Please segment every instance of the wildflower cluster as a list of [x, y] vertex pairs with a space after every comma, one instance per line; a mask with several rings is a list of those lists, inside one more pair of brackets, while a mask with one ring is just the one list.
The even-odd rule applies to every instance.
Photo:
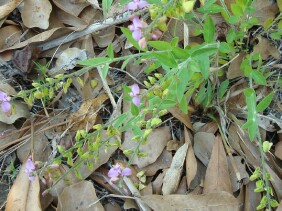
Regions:
[[132, 173], [131, 169], [126, 167], [126, 168], [121, 169], [123, 168], [122, 167], [121, 165], [117, 163], [117, 164], [112, 167], [109, 171], [108, 173], [108, 177], [110, 177], [110, 181], [113, 182], [117, 181], [117, 179], [118, 181], [120, 176], [130, 176]]
[[[160, 30], [156, 29], [153, 30], [150, 37], [145, 37], [144, 35], [144, 31], [148, 26], [149, 25], [138, 17], [134, 16], [132, 19], [132, 23], [129, 27], [129, 28], [132, 32], [132, 36], [138, 43], [141, 48], [145, 48], [147, 44], [147, 40], [151, 39], [156, 40], [160, 37], [162, 33]], [[141, 0], [133, 0], [133, 1], [129, 3], [126, 5], [126, 9], [134, 11], [140, 9], [142, 9], [149, 6], [149, 4], [147, 1]]]
[[25, 173], [28, 174], [28, 177], [30, 181], [34, 181], [35, 177], [36, 166], [34, 162], [32, 161], [32, 157], [30, 156], [27, 161], [26, 164], [26, 166]]
[[1, 107], [2, 111], [6, 113], [10, 111], [11, 110], [11, 106], [10, 102], [11, 98], [5, 93], [1, 91], [0, 92], [0, 99]]

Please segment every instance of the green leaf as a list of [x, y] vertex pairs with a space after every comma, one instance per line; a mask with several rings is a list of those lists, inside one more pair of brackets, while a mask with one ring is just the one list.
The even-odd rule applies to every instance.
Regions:
[[113, 57], [114, 59], [114, 53], [112, 44], [111, 42], [107, 48], [107, 53], [108, 57], [112, 59]]
[[167, 50], [171, 49], [171, 44], [167, 42], [163, 41], [149, 41], [148, 44], [149, 45], [158, 50]]
[[188, 110], [187, 99], [185, 95], [184, 95], [180, 101], [179, 103], [179, 107], [182, 112], [186, 114], [188, 114]]
[[268, 150], [270, 150], [272, 145], [274, 144], [267, 141], [264, 141], [263, 143], [262, 150], [263, 148], [263, 152], [265, 152], [265, 153], [270, 151]]
[[210, 60], [208, 56], [203, 55], [198, 57], [196, 57], [198, 58], [194, 60], [197, 61], [200, 67], [200, 70], [204, 78], [204, 79], [208, 79], [208, 78], [210, 74]]
[[109, 68], [109, 64], [105, 64], [102, 68], [101, 70], [102, 74], [102, 76], [105, 80], [106, 79], [108, 72]]
[[235, 49], [229, 44], [225, 42], [221, 42], [220, 45], [219, 50], [224, 53], [230, 53], [235, 51]]
[[271, 93], [269, 94], [258, 104], [256, 108], [257, 112], [263, 112], [270, 104], [274, 96], [274, 93]]
[[244, 90], [244, 94], [246, 98], [246, 100], [248, 112], [247, 122], [242, 126], [243, 129], [247, 128], [249, 133], [250, 140], [253, 141], [257, 132], [258, 132], [258, 127], [257, 118], [256, 113], [257, 115], [256, 106], [256, 96], [255, 92], [252, 88], [248, 88]]
[[228, 32], [226, 38], [226, 39], [228, 43], [232, 43], [235, 39], [236, 38], [236, 34], [235, 30], [231, 28]]
[[235, 4], [231, 4], [231, 9], [232, 13], [236, 16], [242, 16], [244, 13], [243, 9], [239, 6], [241, 5]]
[[213, 21], [210, 16], [208, 16], [205, 22], [203, 32], [205, 42], [210, 43], [214, 41], [215, 33], [215, 27]]
[[113, 0], [102, 0], [102, 7], [103, 11], [103, 15], [105, 18], [110, 10], [110, 8], [112, 4]]
[[265, 78], [261, 72], [257, 71], [252, 71], [251, 73], [252, 77], [257, 84], [262, 85], [266, 85], [266, 83], [267, 83]]
[[221, 83], [219, 89], [218, 95], [219, 99], [222, 99], [224, 95], [227, 91], [227, 89], [229, 85], [229, 80], [227, 79]]
[[172, 54], [168, 52], [156, 52], [152, 54], [162, 63], [160, 64], [162, 64], [172, 68], [176, 68], [177, 66], [177, 64]]
[[137, 106], [135, 106], [132, 102], [131, 105], [131, 112], [133, 116], [138, 116], [139, 112], [139, 110]]
[[186, 87], [188, 83], [189, 79], [188, 69], [187, 68], [183, 68], [179, 71], [178, 78], [176, 84], [176, 93], [178, 102], [180, 102], [183, 97]]
[[187, 50], [181, 49], [183, 48], [175, 47], [173, 45], [172, 50], [173, 56], [174, 54], [176, 58], [179, 59], [185, 59], [189, 58], [190, 55]]

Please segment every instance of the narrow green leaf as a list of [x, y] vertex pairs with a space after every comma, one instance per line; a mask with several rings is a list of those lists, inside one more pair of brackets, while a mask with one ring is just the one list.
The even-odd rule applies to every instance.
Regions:
[[209, 15], [206, 19], [204, 26], [203, 33], [205, 42], [210, 43], [214, 41], [215, 33], [215, 27], [213, 21]]
[[102, 0], [102, 7], [103, 11], [103, 15], [105, 18], [110, 10], [110, 8], [112, 4], [113, 0]]
[[248, 128], [249, 136], [251, 141], [253, 141], [257, 132], [258, 132], [258, 127], [257, 118], [256, 113], [257, 115], [256, 106], [256, 96], [255, 92], [252, 88], [248, 88], [244, 90], [244, 94], [246, 98], [246, 100], [248, 112], [247, 122], [241, 127], [244, 128]]
[[109, 58], [114, 58], [114, 53], [112, 43], [110, 43], [107, 48], [107, 54]]
[[181, 99], [183, 98], [186, 87], [188, 83], [189, 79], [188, 69], [186, 68], [182, 68], [179, 72], [177, 81], [178, 80], [176, 84], [176, 93], [178, 102], [180, 103]]
[[229, 80], [226, 79], [226, 80], [221, 83], [219, 89], [218, 95], [219, 99], [222, 99], [224, 95], [227, 91], [227, 89], [229, 85]]
[[252, 71], [251, 73], [252, 77], [257, 84], [262, 85], [266, 85], [266, 80], [262, 73], [258, 71]]
[[263, 112], [270, 104], [271, 103], [274, 96], [274, 93], [271, 93], [269, 94], [258, 104], [256, 108], [257, 112]]
[[148, 44], [149, 45], [158, 50], [167, 50], [171, 49], [171, 44], [167, 42], [163, 41], [149, 41]]
[[102, 76], [104, 79], [108, 76], [107, 75], [109, 68], [109, 64], [107, 64], [103, 66], [101, 72], [102, 70]]

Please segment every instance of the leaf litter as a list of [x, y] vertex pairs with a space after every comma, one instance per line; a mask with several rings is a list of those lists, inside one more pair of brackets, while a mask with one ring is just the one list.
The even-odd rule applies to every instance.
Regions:
[[[261, 194], [254, 192], [256, 185], [250, 178], [253, 169], [259, 165], [260, 155], [257, 145], [249, 140], [247, 131], [240, 128], [246, 121], [246, 104], [242, 90], [247, 87], [246, 81], [241, 79], [244, 75], [240, 65], [246, 55], [243, 51], [229, 63], [224, 77], [232, 82], [228, 93], [220, 104], [225, 113], [216, 115], [217, 119], [224, 118], [228, 124], [218, 124], [204, 112], [194, 100], [189, 99], [188, 114], [182, 111], [178, 105], [171, 107], [160, 125], [151, 132], [146, 142], [140, 145], [139, 150], [146, 155], [132, 157], [126, 151], [136, 149], [138, 142], [132, 140], [133, 134], [129, 127], [122, 132], [111, 136], [109, 130], [104, 130], [99, 134], [101, 141], [97, 155], [82, 161], [76, 154], [67, 162], [48, 166], [58, 154], [58, 144], [67, 150], [74, 146], [76, 141], [75, 133], [79, 130], [92, 131], [94, 125], [107, 123], [121, 115], [130, 112], [131, 105], [122, 92], [122, 86], [140, 82], [146, 79], [144, 71], [149, 65], [145, 61], [142, 66], [130, 62], [123, 72], [118, 62], [111, 64], [105, 78], [93, 67], [88, 69], [79, 76], [74, 73], [81, 67], [77, 62], [85, 59], [106, 55], [108, 45], [113, 44], [113, 58], [125, 55], [133, 55], [138, 51], [120, 34], [119, 25], [127, 26], [131, 16], [122, 15], [126, 10], [117, 7], [119, 0], [110, 7], [108, 16], [104, 16], [98, 1], [92, 0], [72, 1], [64, 0], [18, 1], [1, 1], [0, 12], [0, 74], [0, 91], [14, 96], [22, 90], [28, 90], [34, 81], [60, 74], [73, 74], [72, 92], [56, 94], [57, 99], [45, 105], [39, 100], [31, 106], [20, 100], [12, 100], [15, 112], [7, 116], [0, 108], [0, 136], [1, 188], [7, 187], [6, 196], [0, 200], [0, 207], [9, 210], [117, 210], [134, 208], [141, 210], [254, 210], [261, 199]], [[274, 137], [273, 146], [267, 156], [266, 167], [272, 178], [270, 182], [278, 199], [282, 201], [281, 164], [282, 160], [281, 111], [281, 99], [276, 99], [276, 104], [262, 114], [259, 125], [261, 130], [268, 136]], [[181, 21], [171, 19], [168, 24], [168, 30], [161, 39], [170, 42], [177, 35], [181, 43], [186, 46], [190, 42], [201, 44], [203, 37], [196, 35], [197, 29]], [[278, 67], [281, 77], [281, 52], [270, 38], [257, 35], [252, 52], [259, 52], [267, 65]], [[281, 7], [281, 3], [275, 4], [261, 0], [253, 4], [257, 10], [255, 15], [259, 20], [259, 25], [263, 25], [270, 18], [274, 18]], [[126, 167], [129, 159], [132, 176], [123, 178], [119, 183], [112, 182], [107, 173], [116, 164]], [[35, 167], [42, 169], [34, 175], [34, 181], [30, 181], [26, 171], [30, 154], [35, 162]], [[84, 143], [83, 155], [96, 143], [97, 136]], [[223, 18], [219, 15], [213, 15], [212, 19], [218, 26], [222, 26]], [[226, 36], [223, 28], [217, 32], [217, 37]], [[225, 1], [228, 8], [232, 8], [233, 1]], [[113, 21], [107, 26], [105, 20], [112, 17]], [[125, 120], [130, 121], [133, 115], [127, 115]], [[46, 68], [38, 70], [38, 64]], [[74, 172], [70, 166], [78, 166]], [[261, 90], [255, 86], [258, 95]], [[281, 209], [282, 202], [276, 210]], [[139, 94], [146, 93], [142, 89]], [[274, 113], [275, 109], [281, 117]]]

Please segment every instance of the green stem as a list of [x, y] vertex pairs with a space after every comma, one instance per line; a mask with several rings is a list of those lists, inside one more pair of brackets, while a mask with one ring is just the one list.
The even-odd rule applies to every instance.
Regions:
[[259, 146], [261, 158], [262, 169], [264, 184], [265, 182], [265, 187], [266, 191], [265, 189], [267, 196], [267, 201], [268, 209], [271, 210], [270, 199], [271, 199], [271, 195], [269, 191], [269, 182], [267, 177], [267, 173], [264, 155], [265, 155], [264, 150], [263, 152], [262, 141], [261, 136], [259, 131], [258, 130], [257, 135]]

